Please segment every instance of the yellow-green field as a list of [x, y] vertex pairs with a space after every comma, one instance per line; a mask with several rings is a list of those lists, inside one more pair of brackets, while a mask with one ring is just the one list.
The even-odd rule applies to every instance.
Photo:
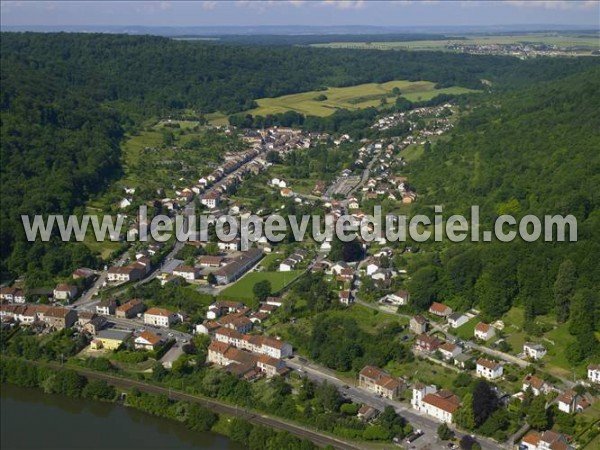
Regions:
[[446, 50], [446, 46], [452, 44], [482, 45], [493, 44], [538, 43], [539, 44], [556, 45], [559, 47], [586, 47], [591, 50], [596, 49], [600, 49], [600, 40], [597, 36], [587, 35], [575, 36], [577, 35], [563, 35], [540, 33], [531, 33], [533, 34], [515, 35], [510, 36], [504, 35], [491, 35], [469, 36], [464, 39], [423, 40], [396, 42], [338, 42], [318, 44], [311, 44], [316, 47], [341, 48], [387, 50]]
[[[311, 91], [272, 98], [257, 99], [258, 107], [245, 112], [254, 115], [265, 116], [269, 114], [282, 113], [291, 110], [304, 114], [324, 117], [332, 114], [338, 109], [357, 110], [355, 109], [380, 106], [381, 98], [387, 98], [389, 102], [393, 102], [394, 95], [391, 91], [396, 87], [400, 89], [401, 95], [411, 101], [428, 100], [440, 94], [462, 94], [476, 91], [460, 87], [452, 87], [440, 89], [435, 89], [435, 84], [428, 81], [409, 82], [405, 80], [399, 80], [380, 84], [370, 83], [347, 87], [331, 87], [322, 91]], [[324, 95], [328, 98], [322, 101], [316, 100], [319, 95]]]

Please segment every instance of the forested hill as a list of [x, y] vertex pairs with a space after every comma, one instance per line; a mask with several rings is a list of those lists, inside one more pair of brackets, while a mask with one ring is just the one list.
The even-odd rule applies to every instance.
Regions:
[[498, 318], [513, 305], [524, 305], [531, 332], [535, 332], [535, 315], [553, 313], [560, 322], [571, 320], [571, 331], [579, 339], [568, 354], [574, 363], [595, 352], [600, 353], [593, 331], [600, 330], [600, 263], [600, 109], [600, 70], [596, 69], [558, 81], [535, 85], [511, 93], [493, 97], [460, 122], [452, 140], [434, 145], [411, 169], [411, 181], [422, 195], [423, 204], [443, 204], [447, 215], [452, 211], [467, 214], [471, 204], [482, 207], [482, 226], [490, 229], [496, 216], [511, 213], [519, 218], [526, 214], [575, 215], [578, 221], [578, 243], [511, 243], [449, 244], [437, 260], [422, 260], [412, 279], [411, 297], [424, 306], [434, 299], [443, 299], [461, 309], [477, 306], [491, 319]]
[[48, 277], [68, 275], [76, 265], [93, 265], [93, 259], [84, 246], [26, 242], [19, 216], [57, 212], [67, 214], [83, 204], [89, 195], [102, 190], [120, 173], [120, 142], [124, 130], [148, 117], [159, 117], [188, 108], [201, 112], [220, 111], [226, 113], [237, 112], [254, 106], [254, 99], [334, 86], [401, 79], [434, 81], [441, 86], [457, 85], [481, 89], [483, 79], [491, 81], [495, 90], [510, 89], [537, 81], [554, 79], [582, 71], [600, 62], [597, 58], [541, 59], [520, 62], [517, 58], [429, 52], [394, 52], [230, 45], [177, 41], [161, 37], [63, 33], [2, 33], [0, 42], [1, 190], [1, 224], [2, 279], [28, 272], [29, 279], [43, 285]]
[[459, 85], [464, 87], [482, 88], [481, 79], [491, 80], [495, 85], [510, 86], [563, 76], [598, 62], [596, 58], [544, 59], [521, 62], [518, 58], [445, 53], [441, 52], [363, 51], [336, 49], [226, 45], [192, 41], [178, 41], [160, 37], [93, 34], [75, 34], [1, 33], [2, 71], [19, 71], [31, 69], [57, 80], [67, 89], [80, 89], [83, 95], [96, 101], [108, 101], [116, 103], [122, 108], [129, 104], [128, 112], [139, 115], [141, 107], [148, 113], [165, 113], [173, 109], [190, 108], [204, 112], [219, 111], [229, 114], [253, 107], [254, 99], [317, 89], [329, 86], [343, 86], [371, 82], [382, 82], [398, 79], [435, 81], [441, 86]]

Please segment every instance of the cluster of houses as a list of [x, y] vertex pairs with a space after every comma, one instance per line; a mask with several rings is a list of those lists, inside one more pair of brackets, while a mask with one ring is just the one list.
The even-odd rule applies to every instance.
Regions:
[[244, 176], [248, 173], [258, 174], [265, 168], [266, 162], [263, 158], [259, 158], [265, 151], [264, 147], [257, 145], [250, 149], [242, 152], [226, 155], [224, 164], [216, 169], [208, 175], [199, 179], [198, 183], [195, 187], [199, 194], [203, 192], [200, 198], [201, 203], [210, 209], [218, 208], [221, 197], [225, 194], [234, 190], [242, 181]]
[[122, 283], [136, 281], [143, 279], [151, 270], [151, 260], [147, 257], [141, 257], [130, 264], [123, 266], [114, 266], [109, 268], [107, 272], [107, 281], [110, 283]]
[[268, 297], [265, 303], [260, 306], [257, 311], [253, 311], [240, 302], [230, 301], [217, 301], [209, 306], [207, 314], [207, 320], [201, 324], [196, 325], [195, 333], [207, 335], [212, 339], [208, 349], [208, 362], [224, 367], [228, 371], [240, 377], [252, 380], [263, 374], [268, 377], [286, 374], [288, 370], [282, 358], [293, 355], [291, 345], [283, 341], [266, 336], [249, 334], [256, 323], [261, 323], [265, 320], [282, 304], [280, 298]]
[[[394, 113], [379, 119], [372, 125], [372, 129], [377, 129], [383, 131], [397, 126], [401, 124], [408, 123], [410, 127], [408, 131], [418, 131], [417, 135], [417, 139], [435, 135], [441, 135], [450, 130], [454, 125], [447, 119], [452, 113], [452, 105], [448, 103], [436, 106], [416, 108], [408, 112], [400, 112]], [[424, 119], [430, 119], [423, 129], [419, 129], [418, 122]]]
[[285, 272], [293, 270], [307, 257], [308, 257], [309, 253], [306, 249], [300, 248], [296, 248], [292, 254], [291, 254], [282, 261], [279, 266], [279, 272]]

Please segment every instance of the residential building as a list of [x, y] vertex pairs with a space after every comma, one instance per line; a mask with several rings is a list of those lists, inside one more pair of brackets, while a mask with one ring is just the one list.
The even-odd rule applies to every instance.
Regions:
[[542, 359], [546, 355], [547, 351], [543, 345], [535, 343], [526, 342], [523, 347], [523, 352], [526, 358], [530, 358], [536, 360]]
[[495, 336], [495, 328], [488, 324], [483, 322], [479, 322], [476, 326], [474, 330], [474, 336], [478, 339], [485, 341], [490, 339]]
[[107, 275], [107, 282], [124, 282], [137, 281], [143, 278], [143, 277], [146, 272], [145, 265], [136, 263], [131, 265], [122, 267], [112, 267], [108, 270]]
[[578, 399], [578, 395], [575, 391], [568, 389], [561, 394], [557, 399], [558, 407], [559, 410], [568, 414], [574, 413], [576, 409], [576, 404]]
[[528, 389], [531, 389], [534, 395], [537, 396], [541, 394], [546, 394], [551, 391], [552, 387], [542, 379], [535, 375], [529, 374], [523, 380], [522, 390], [525, 391]]
[[522, 439], [519, 446], [519, 450], [573, 450], [574, 448], [570, 443], [570, 438], [564, 435], [549, 430], [542, 433], [535, 431], [529, 431]]
[[429, 309], [429, 313], [442, 317], [448, 317], [453, 312], [451, 308], [448, 306], [438, 302], [433, 302]]
[[78, 288], [74, 285], [62, 284], [58, 284], [53, 291], [53, 297], [55, 301], [71, 301], [75, 299], [78, 293]]
[[448, 360], [453, 359], [461, 353], [462, 353], [462, 349], [458, 345], [448, 342], [446, 342], [440, 346], [438, 350], [439, 350], [442, 355], [444, 359]]
[[173, 270], [173, 275], [181, 277], [188, 281], [193, 281], [199, 278], [200, 271], [196, 268], [192, 266], [181, 265]]
[[124, 318], [128, 319], [136, 317], [139, 314], [143, 313], [145, 309], [145, 304], [141, 300], [137, 299], [132, 299], [127, 302], [117, 308], [115, 314], [117, 318]]
[[159, 347], [162, 341], [160, 337], [148, 331], [144, 331], [138, 336], [134, 340], [134, 347], [137, 349], [152, 351]]
[[220, 197], [218, 193], [211, 191], [201, 196], [201, 204], [206, 206], [211, 209], [213, 209], [217, 207], [219, 203]]
[[394, 293], [388, 294], [385, 298], [387, 303], [396, 306], [403, 306], [408, 305], [410, 299], [410, 295], [408, 291], [404, 290], [400, 290]]
[[240, 333], [244, 334], [250, 332], [253, 326], [253, 322], [247, 317], [238, 313], [235, 313], [220, 317], [216, 321], [219, 325], [223, 327], [228, 328], [235, 330]]
[[359, 387], [387, 398], [392, 399], [396, 398], [399, 393], [403, 383], [377, 367], [371, 366], [366, 366], [359, 372]]
[[235, 281], [245, 273], [257, 262], [262, 258], [263, 254], [262, 250], [254, 248], [251, 248], [236, 258], [233, 258], [230, 263], [225, 266], [218, 269], [214, 273], [218, 284], [223, 285]]
[[489, 360], [485, 358], [478, 358], [476, 365], [476, 372], [477, 376], [485, 378], [489, 380], [494, 380], [501, 377], [503, 374], [503, 366], [497, 362]]
[[226, 313], [236, 313], [240, 311], [245, 308], [244, 304], [240, 302], [228, 301], [219, 301], [210, 305], [207, 312], [206, 317], [212, 320], [217, 318]]
[[428, 353], [434, 352], [441, 346], [442, 342], [437, 338], [433, 336], [430, 336], [426, 334], [422, 334], [417, 337], [415, 345], [415, 350]]
[[96, 312], [97, 314], [108, 315], [114, 315], [116, 311], [118, 305], [116, 299], [106, 299], [101, 301], [97, 306], [96, 304]]
[[448, 321], [449, 325], [453, 328], [457, 328], [463, 325], [469, 321], [469, 319], [465, 314], [457, 312], [455, 312], [448, 316]]
[[144, 324], [150, 325], [169, 328], [173, 324], [175, 324], [178, 320], [178, 315], [164, 308], [153, 307], [144, 312]]
[[446, 390], [437, 391], [436, 386], [427, 386], [417, 383], [413, 389], [413, 394], [411, 402], [412, 406], [416, 409], [443, 422], [452, 423], [454, 418], [454, 414], [460, 405], [460, 399], [450, 391]]
[[115, 330], [101, 330], [98, 334], [94, 340], [90, 344], [92, 349], [97, 349], [116, 350], [131, 336], [131, 332], [127, 331]]
[[92, 318], [83, 325], [82, 329], [86, 332], [92, 335], [96, 335], [106, 326], [107, 322], [106, 318], [102, 316], [98, 316], [94, 314], [94, 317]]
[[409, 327], [410, 331], [418, 335], [426, 333], [428, 321], [423, 317], [419, 315], [418, 315], [411, 318], [409, 323]]
[[217, 268], [221, 266], [224, 262], [225, 260], [226, 259], [220, 256], [203, 255], [198, 258], [198, 263], [203, 267], [213, 267]]
[[588, 378], [591, 382], [596, 383], [600, 383], [600, 364], [592, 364], [587, 367], [588, 374]]
[[343, 290], [339, 292], [339, 299], [340, 303], [345, 304], [343, 305], [349, 306], [354, 300], [352, 296], [352, 294], [350, 290]]
[[76, 310], [70, 308], [56, 307], [50, 307], [45, 312], [43, 317], [43, 321], [50, 327], [57, 330], [61, 330], [67, 328], [71, 328], [75, 323], [77, 319], [77, 314]]

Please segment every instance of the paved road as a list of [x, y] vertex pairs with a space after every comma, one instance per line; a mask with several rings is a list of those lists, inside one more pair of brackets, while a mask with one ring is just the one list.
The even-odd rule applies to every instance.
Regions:
[[[289, 432], [299, 437], [308, 439], [320, 446], [330, 445], [337, 449], [344, 450], [361, 450], [360, 446], [332, 436], [327, 435], [305, 427], [270, 416], [256, 413], [212, 399], [205, 398], [134, 380], [120, 378], [109, 374], [91, 371], [83, 368], [72, 367], [72, 369], [89, 378], [103, 380], [115, 386], [125, 388], [136, 388], [143, 392], [168, 396], [171, 399], [199, 403], [213, 411], [238, 417], [267, 427]], [[61, 367], [57, 362], [47, 364], [56, 368]]]
[[[411, 445], [418, 449], [427, 447], [428, 444], [432, 448], [440, 448], [444, 445], [437, 438], [437, 429], [441, 423], [420, 412], [415, 410], [403, 403], [396, 401], [377, 397], [371, 393], [353, 386], [349, 386], [342, 380], [336, 377], [335, 373], [328, 369], [311, 362], [303, 362], [297, 357], [294, 358], [286, 361], [287, 365], [312, 380], [321, 383], [325, 381], [338, 387], [344, 396], [357, 403], [367, 404], [376, 408], [382, 410], [388, 405], [394, 407], [395, 411], [406, 419], [417, 429], [420, 429], [426, 434]], [[483, 449], [492, 450], [502, 449], [506, 447], [493, 441], [483, 438], [477, 438]], [[459, 439], [465, 434], [455, 430], [456, 435]]]

